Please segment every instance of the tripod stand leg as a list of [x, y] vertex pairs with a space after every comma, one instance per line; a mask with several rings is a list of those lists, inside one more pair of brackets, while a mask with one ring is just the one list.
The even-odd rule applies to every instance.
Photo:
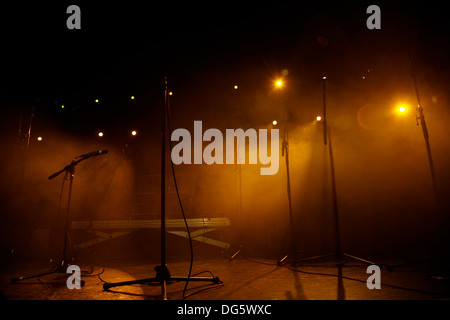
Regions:
[[287, 259], [289, 255], [285, 255], [284, 257], [280, 259], [277, 263], [277, 265], [282, 265], [286, 259]]
[[206, 281], [216, 283], [220, 283], [220, 279], [217, 277], [172, 277], [166, 265], [163, 266], [159, 265], [154, 268], [156, 271], [156, 276], [152, 278], [149, 278], [137, 280], [126, 281], [114, 283], [104, 283], [103, 287], [105, 291], [111, 288], [121, 286], [125, 286], [137, 284], [143, 284], [160, 283], [162, 288], [162, 295], [164, 300], [166, 300], [167, 284], [170, 281]]
[[11, 279], [11, 283], [14, 284], [20, 281], [35, 278], [39, 278], [39, 277], [47, 275], [52, 274], [55, 272], [53, 271], [47, 271], [49, 272], [44, 272], [42, 273], [29, 276], [23, 276], [16, 278]]
[[220, 283], [220, 281], [219, 277], [189, 277], [191, 278], [183, 277], [172, 277], [171, 280], [178, 281], [190, 281], [188, 282], [195, 281], [203, 281], [207, 282]]
[[[66, 273], [66, 269], [63, 269], [64, 264], [63, 264], [56, 266], [55, 270], [53, 270], [33, 275], [27, 276], [23, 276], [16, 278], [11, 279], [11, 284], [14, 284], [19, 282], [20, 281], [26, 280], [34, 278], [39, 278], [47, 275], [54, 274], [60, 274], [63, 276], [69, 277], [71, 275], [68, 273]], [[81, 286], [84, 286], [85, 282], [84, 280], [81, 280], [80, 283]]]
[[11, 279], [11, 283], [13, 284], [18, 282], [24, 280], [35, 278], [39, 278], [39, 277], [47, 275], [56, 273], [60, 273], [65, 274], [67, 270], [67, 267], [70, 265], [69, 260], [65, 259], [60, 262], [60, 263], [49, 270], [49, 271], [36, 274], [28, 276], [23, 276], [16, 278]]
[[103, 288], [104, 290], [108, 290], [111, 288], [121, 286], [125, 286], [137, 284], [149, 284], [153, 282], [161, 282], [156, 278], [147, 278], [149, 279], [134, 280], [130, 281], [126, 281], [114, 283], [105, 283], [103, 284]]
[[234, 259], [241, 251], [241, 249], [240, 249], [234, 253], [230, 258], [230, 260], [234, 260]]
[[351, 255], [343, 253], [345, 254], [343, 255], [354, 260], [356, 260], [362, 262], [363, 262], [370, 265], [374, 265], [375, 263], [358, 257]]

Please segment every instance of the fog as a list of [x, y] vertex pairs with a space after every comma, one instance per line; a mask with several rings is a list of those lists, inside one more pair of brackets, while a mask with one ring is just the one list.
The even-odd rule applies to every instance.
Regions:
[[[416, 20], [384, 19], [382, 31], [370, 33], [364, 26], [348, 30], [340, 19], [315, 12], [302, 15], [300, 20], [284, 19], [282, 28], [272, 31], [267, 23], [256, 35], [254, 26], [244, 32], [239, 41], [232, 38], [223, 27], [214, 38], [207, 33], [183, 39], [169, 47], [170, 54], [159, 59], [145, 50], [123, 56], [86, 91], [79, 94], [83, 98], [96, 90], [104, 95], [104, 107], [80, 104], [69, 127], [62, 125], [57, 117], [46, 117], [38, 111], [33, 119], [31, 140], [28, 148], [17, 140], [20, 115], [23, 131], [27, 129], [32, 102], [4, 101], [5, 115], [2, 120], [2, 218], [7, 232], [2, 232], [2, 247], [9, 252], [14, 248], [31, 247], [30, 239], [43, 239], [34, 230], [60, 227], [59, 200], [64, 173], [51, 181], [47, 177], [68, 165], [77, 156], [96, 150], [109, 149], [109, 154], [89, 158], [77, 165], [73, 183], [71, 220], [113, 220], [160, 219], [160, 184], [162, 77], [158, 64], [169, 63], [170, 111], [167, 115], [170, 131], [184, 127], [193, 134], [193, 121], [202, 121], [203, 129], [216, 128], [225, 134], [226, 129], [278, 129], [280, 134], [279, 167], [277, 174], [266, 176], [260, 174], [261, 164], [182, 164], [173, 166], [186, 218], [205, 218], [228, 217], [232, 225], [223, 235], [233, 248], [248, 247], [250, 251], [283, 255], [292, 245], [291, 230], [296, 247], [305, 255], [329, 253], [334, 250], [336, 225], [339, 229], [343, 251], [366, 257], [401, 258], [427, 255], [448, 244], [449, 141], [448, 63], [445, 49], [429, 45], [439, 42], [438, 35], [428, 38], [421, 33]], [[423, 132], [416, 108], [418, 103], [411, 73], [411, 62], [414, 67], [417, 84], [428, 130], [439, 195], [435, 199]], [[168, 142], [163, 149], [166, 153], [167, 217], [172, 219], [182, 218], [174, 184], [170, 156], [170, 146]], [[338, 226], [334, 218], [331, 164], [335, 168]], [[325, 101], [330, 139], [325, 146], [323, 121], [316, 121], [317, 115], [323, 115]], [[142, 250], [143, 243], [132, 242], [116, 255]], [[33, 244], [59, 246], [59, 228], [54, 239]], [[61, 213], [65, 213], [69, 181], [65, 181]], [[289, 177], [292, 203], [292, 224], [289, 208], [287, 183]], [[289, 163], [281, 150], [284, 137], [288, 145]], [[125, 102], [133, 86], [136, 102]], [[105, 139], [99, 139], [94, 133], [105, 127]], [[133, 138], [126, 133], [132, 128], [138, 128], [138, 136]], [[284, 86], [277, 88], [273, 83], [281, 77]], [[407, 106], [404, 113], [397, 112], [400, 104]], [[211, 44], [198, 45], [210, 38]], [[38, 133], [45, 138], [37, 143]]]

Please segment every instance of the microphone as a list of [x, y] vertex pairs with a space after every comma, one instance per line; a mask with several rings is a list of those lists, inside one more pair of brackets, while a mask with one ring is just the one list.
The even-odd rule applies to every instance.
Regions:
[[[95, 151], [85, 154], [81, 155], [77, 157], [72, 161], [70, 165], [68, 165], [64, 168], [58, 172], [55, 173], [48, 177], [49, 181], [50, 180], [54, 178], [60, 174], [65, 171], [68, 172], [69, 170], [73, 171], [74, 166], [78, 164], [80, 162], [90, 157], [109, 153], [108, 152], [108, 150], [98, 150], [100, 151]], [[81, 159], [76, 161], [74, 160], [78, 158], [83, 158]]]
[[109, 153], [108, 152], [108, 150], [98, 150], [100, 151], [95, 151], [85, 154], [79, 156], [76, 158], [86, 158], [100, 155], [105, 154]]

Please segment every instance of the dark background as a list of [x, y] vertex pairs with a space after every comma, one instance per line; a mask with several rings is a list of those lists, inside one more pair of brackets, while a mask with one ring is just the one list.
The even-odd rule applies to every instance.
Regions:
[[[48, 230], [59, 230], [61, 219], [57, 213], [62, 176], [50, 181], [46, 177], [67, 165], [75, 156], [96, 150], [109, 149], [108, 155], [89, 159], [78, 166], [74, 182], [73, 219], [103, 219], [158, 218], [158, 198], [147, 199], [143, 207], [137, 203], [135, 192], [159, 192], [161, 108], [163, 100], [162, 82], [166, 74], [172, 93], [170, 121], [171, 129], [186, 128], [193, 132], [193, 120], [203, 120], [203, 128], [269, 128], [273, 119], [289, 125], [290, 161], [294, 219], [298, 245], [303, 252], [323, 253], [333, 247], [333, 230], [330, 177], [327, 148], [323, 145], [322, 126], [313, 119], [322, 112], [322, 77], [327, 76], [327, 113], [333, 141], [341, 231], [344, 248], [361, 255], [403, 258], [438, 252], [447, 245], [449, 174], [448, 86], [449, 74], [449, 39], [444, 2], [378, 2], [381, 12], [381, 30], [368, 30], [366, 26], [368, 2], [209, 2], [102, 2], [62, 2], [53, 4], [23, 3], [1, 5], [1, 24], [1, 195], [2, 248], [4, 256], [60, 246]], [[280, 156], [280, 170], [276, 176], [259, 176], [259, 165], [242, 165], [241, 176], [236, 165], [181, 165], [176, 168], [189, 217], [231, 217], [233, 246], [242, 242], [242, 233], [249, 247], [265, 251], [268, 247], [283, 251], [289, 220], [287, 205], [285, 158]], [[435, 202], [421, 127], [416, 125], [416, 99], [407, 52], [415, 65], [418, 86], [428, 125], [441, 202], [439, 207]], [[66, 8], [73, 3], [81, 7], [81, 30], [68, 30]], [[170, 214], [179, 218], [180, 211], [172, 190], [169, 200]], [[284, 73], [282, 93], [277, 93], [272, 83]], [[408, 104], [408, 112], [401, 116], [395, 111], [399, 103]], [[239, 211], [239, 176], [242, 180], [242, 212]], [[129, 136], [132, 129], [139, 131], [136, 137]], [[102, 140], [96, 134], [101, 130], [106, 134]], [[282, 122], [287, 109], [289, 122]]]

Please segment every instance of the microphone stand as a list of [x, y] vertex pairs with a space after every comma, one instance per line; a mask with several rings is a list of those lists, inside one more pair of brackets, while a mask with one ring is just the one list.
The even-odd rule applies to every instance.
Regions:
[[[237, 256], [242, 250], [244, 246], [244, 238], [242, 229], [243, 229], [244, 220], [242, 206], [242, 165], [238, 162], [241, 156], [239, 147], [242, 142], [240, 139], [238, 139], [237, 146], [236, 163], [236, 167], [238, 171], [238, 213], [239, 217], [238, 219], [239, 223], [238, 225], [239, 249], [233, 253], [229, 259], [230, 261], [234, 260]], [[245, 130], [243, 123], [243, 118], [241, 115], [240, 119], [241, 127]], [[245, 153], [243, 156], [245, 157]]]
[[[288, 112], [286, 107], [285, 114], [285, 121], [283, 131], [284, 131], [283, 135], [282, 148], [282, 154], [285, 158], [286, 169], [287, 179], [287, 189], [288, 205], [290, 222], [291, 244], [291, 252], [295, 257], [297, 250], [294, 233], [295, 233], [294, 226], [292, 207], [291, 187], [290, 180], [289, 152], [289, 147], [288, 124]], [[280, 265], [287, 259], [289, 255], [286, 255], [276, 263]]]
[[[429, 139], [429, 135], [421, 101], [415, 73], [414, 67], [409, 49], [408, 50], [408, 58], [410, 69], [412, 79], [418, 105], [416, 109], [420, 116], [416, 116], [417, 125], [419, 125], [418, 119], [420, 120], [420, 124], [422, 128], [422, 131], [426, 147], [429, 166], [431, 178], [433, 193], [437, 207], [439, 213], [442, 213], [442, 205], [440, 195], [437, 184], [434, 165], [431, 150]], [[388, 270], [392, 270], [396, 268], [431, 260], [437, 258], [436, 256], [430, 256], [416, 261], [412, 261], [389, 266], [387, 268]]]
[[[16, 283], [23, 280], [39, 277], [55, 273], [61, 273], [66, 274], [68, 266], [73, 262], [73, 258], [71, 259], [67, 258], [67, 248], [69, 240], [70, 224], [70, 208], [71, 204], [72, 190], [73, 180], [75, 172], [75, 166], [81, 162], [89, 158], [91, 156], [85, 155], [78, 160], [74, 160], [81, 157], [78, 157], [71, 161], [71, 163], [59, 171], [49, 176], [48, 179], [50, 180], [55, 178], [64, 172], [65, 174], [63, 179], [66, 180], [69, 176], [69, 185], [68, 200], [65, 219], [64, 228], [64, 234], [63, 245], [62, 258], [59, 264], [56, 265], [48, 271], [41, 273], [28, 276], [23, 276], [11, 279], [11, 283]], [[81, 285], [84, 285], [84, 281], [81, 279]]]
[[165, 158], [166, 136], [166, 124], [167, 120], [166, 116], [169, 105], [169, 95], [167, 77], [165, 77], [164, 82], [164, 103], [162, 109], [162, 114], [161, 119], [162, 123], [161, 130], [161, 264], [154, 267], [156, 273], [156, 277], [113, 283], [105, 282], [103, 286], [104, 290], [107, 290], [113, 287], [133, 285], [136, 284], [143, 284], [160, 283], [161, 287], [162, 297], [163, 300], [167, 300], [167, 284], [171, 281], [210, 281], [214, 283], [221, 283], [218, 277], [172, 277], [166, 263], [166, 254], [165, 250], [166, 246], [165, 235], [166, 237], [165, 228], [165, 193], [166, 189], [165, 180], [165, 168], [166, 162]]
[[411, 58], [408, 53], [409, 58], [409, 62], [411, 71], [411, 77], [412, 77], [418, 105], [417, 108], [419, 115], [415, 120], [419, 120], [422, 127], [422, 130], [426, 146], [427, 153], [432, 183], [434, 196], [436, 200], [436, 202], [440, 207], [440, 201], [435, 172], [434, 166], [429, 139], [429, 136], [422, 105], [417, 84], [414, 68]]
[[338, 267], [340, 268], [345, 262], [343, 263], [344, 257], [359, 261], [369, 265], [373, 265], [374, 263], [356, 256], [345, 253], [342, 250], [340, 232], [339, 222], [338, 205], [337, 199], [336, 180], [335, 173], [334, 158], [331, 140], [331, 136], [330, 129], [327, 124], [326, 91], [326, 82], [327, 78], [323, 76], [323, 122], [324, 126], [323, 130], [324, 136], [324, 145], [327, 146], [328, 144], [328, 149], [330, 164], [331, 176], [332, 194], [334, 226], [335, 234], [335, 248], [333, 253], [311, 257], [295, 261], [297, 263], [301, 263], [309, 261], [316, 260], [324, 258], [333, 257], [338, 261]]

